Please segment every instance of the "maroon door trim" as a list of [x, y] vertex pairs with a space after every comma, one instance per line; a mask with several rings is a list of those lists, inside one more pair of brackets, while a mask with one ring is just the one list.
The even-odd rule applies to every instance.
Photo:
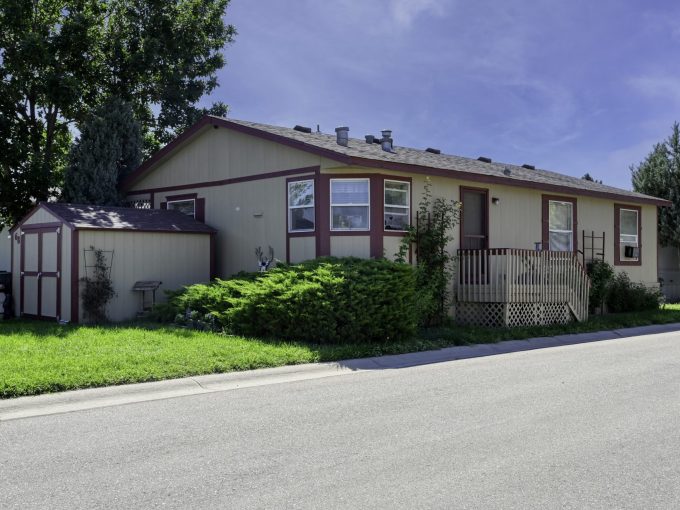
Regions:
[[[55, 317], [47, 316], [43, 315], [42, 300], [43, 289], [42, 278], [55, 278], [56, 280], [56, 320], [61, 319], [61, 289], [62, 245], [61, 247], [63, 223], [49, 223], [47, 224], [33, 224], [22, 227], [21, 250], [20, 277], [20, 316], [42, 319], [53, 320]], [[56, 271], [50, 272], [43, 272], [43, 233], [57, 233], [57, 264]], [[25, 264], [25, 239], [26, 235], [38, 235], [38, 266], [36, 271], [26, 271]], [[37, 277], [37, 301], [36, 314], [30, 314], [24, 313], [25, 305], [25, 276], [32, 277]]]

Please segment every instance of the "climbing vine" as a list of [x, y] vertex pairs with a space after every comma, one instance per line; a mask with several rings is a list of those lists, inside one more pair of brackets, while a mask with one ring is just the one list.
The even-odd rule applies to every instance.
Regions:
[[92, 275], [87, 275], [80, 279], [83, 284], [81, 297], [84, 314], [87, 320], [96, 323], [107, 322], [106, 306], [116, 295], [110, 275], [111, 266], [107, 265], [106, 258], [104, 251], [91, 246], [90, 249], [93, 253], [94, 259], [94, 265], [88, 266], [92, 271]]

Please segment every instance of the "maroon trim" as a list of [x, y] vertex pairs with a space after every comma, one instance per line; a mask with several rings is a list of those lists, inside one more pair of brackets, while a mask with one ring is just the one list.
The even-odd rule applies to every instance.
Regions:
[[[641, 233], [642, 227], [642, 212], [641, 207], [638, 206], [614, 203], [614, 265], [619, 266], [641, 266], [642, 252], [642, 237]], [[620, 239], [620, 213], [621, 209], [635, 210], [638, 214], [638, 260], [622, 260], [620, 250], [621, 246]]]
[[54, 275], [57, 279], [56, 283], [57, 287], [56, 306], [56, 319], [59, 320], [61, 319], [61, 301], [62, 297], [61, 294], [62, 266], [62, 239], [63, 225], [57, 230], [57, 273], [58, 274]]
[[316, 253], [317, 257], [326, 256], [330, 256], [330, 182], [331, 174], [318, 174], [317, 179], [319, 184], [317, 193], [318, 199], [314, 201], [318, 205], [316, 210], [318, 219], [317, 222], [318, 227], [317, 232], [317, 242]]
[[[572, 188], [566, 186], [519, 180], [500, 176], [476, 174], [458, 170], [435, 168], [425, 166], [378, 160], [362, 157], [347, 156], [330, 149], [325, 149], [281, 135], [274, 134], [252, 127], [245, 126], [225, 119], [206, 115], [171, 142], [160, 150], [133, 172], [126, 177], [121, 186], [126, 192], [136, 182], [173, 151], [196, 135], [206, 126], [223, 127], [317, 155], [352, 166], [362, 166], [374, 168], [383, 168], [397, 171], [454, 178], [475, 182], [492, 183], [525, 188], [531, 188], [560, 193], [571, 193], [581, 195], [612, 198], [622, 200], [666, 206], [670, 205], [669, 201], [653, 198], [641, 198], [629, 197], [614, 193]], [[188, 185], [185, 189], [192, 187]], [[171, 187], [175, 189], [183, 188]]]
[[134, 195], [154, 192], [159, 193], [163, 192], [187, 190], [208, 187], [214, 187], [275, 178], [314, 172], [320, 167], [315, 166], [313, 167], [305, 167], [269, 172], [254, 175], [211, 181], [203, 181], [191, 184], [187, 184], [128, 191], [126, 195]]
[[72, 231], [71, 236], [71, 323], [79, 323], [79, 257], [79, 231]]
[[19, 317], [24, 315], [25, 289], [24, 281], [25, 265], [25, 239], [19, 238], [20, 246], [20, 298]]
[[177, 201], [196, 199], [197, 199], [198, 195], [197, 193], [190, 193], [188, 194], [176, 195], [170, 196], [166, 196], [165, 198], [166, 202]]
[[491, 245], [490, 242], [490, 194], [488, 188], [482, 188], [463, 186], [459, 186], [459, 197], [461, 204], [461, 213], [459, 229], [460, 241], [459, 243], [462, 249], [468, 249], [463, 247], [464, 235], [464, 207], [462, 207], [463, 201], [463, 196], [464, 192], [470, 192], [484, 195], [485, 199], [485, 207], [484, 211], [486, 223], [485, 228], [486, 232], [485, 245], [483, 249], [489, 249]]
[[[383, 237], [384, 227], [384, 182], [385, 178], [379, 174], [370, 176], [370, 257], [377, 259], [384, 257], [384, 241]], [[375, 204], [381, 204], [382, 207], [375, 206]]]
[[152, 191], [150, 193], [149, 191], [150, 208], [153, 209], [155, 208], [155, 193], [156, 192]]
[[205, 198], [201, 198], [199, 199], [195, 199], [195, 219], [200, 222], [205, 223]]
[[574, 197], [568, 197], [556, 195], [542, 195], [542, 250], [546, 251], [549, 250], [549, 201], [555, 201], [568, 202], [572, 203], [573, 222], [572, 226], [573, 234], [573, 252], [578, 253], [578, 238], [577, 234], [578, 226], [578, 218], [577, 199]]
[[210, 279], [212, 280], [217, 277], [216, 266], [216, 251], [217, 247], [216, 238], [218, 234], [214, 233], [210, 235], [210, 243], [209, 247], [210, 251], [210, 259], [209, 263], [210, 271]]
[[50, 223], [40, 223], [24, 225], [22, 228], [22, 231], [36, 231], [52, 231], [56, 228], [62, 227], [62, 222], [52, 222]]

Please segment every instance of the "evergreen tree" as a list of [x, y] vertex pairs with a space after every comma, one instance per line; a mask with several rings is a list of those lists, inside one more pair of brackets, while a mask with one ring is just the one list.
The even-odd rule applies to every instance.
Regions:
[[594, 182], [600, 184], [602, 184], [602, 180], [597, 180], [592, 177], [587, 171], [582, 177], [583, 180]]
[[659, 208], [658, 219], [658, 226], [659, 240], [662, 245], [680, 247], [680, 125], [676, 122], [673, 126], [671, 135], [664, 142], [656, 144], [648, 156], [638, 166], [631, 166], [633, 189], [638, 192], [669, 200], [672, 206]]
[[80, 138], [76, 140], [69, 155], [69, 161], [64, 180], [63, 198], [66, 202], [85, 204], [118, 205], [122, 202], [118, 189], [119, 183], [130, 172], [139, 166], [141, 160], [143, 139], [140, 124], [135, 120], [131, 105], [118, 98], [112, 98], [95, 111], [80, 128]]

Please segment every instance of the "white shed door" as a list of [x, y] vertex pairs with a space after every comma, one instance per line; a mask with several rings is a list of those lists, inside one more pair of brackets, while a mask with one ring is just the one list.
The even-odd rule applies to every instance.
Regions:
[[23, 228], [23, 234], [21, 243], [21, 296], [20, 311], [22, 316], [34, 317], [44, 319], [60, 319], [61, 257], [61, 225], [33, 227], [29, 225]]

